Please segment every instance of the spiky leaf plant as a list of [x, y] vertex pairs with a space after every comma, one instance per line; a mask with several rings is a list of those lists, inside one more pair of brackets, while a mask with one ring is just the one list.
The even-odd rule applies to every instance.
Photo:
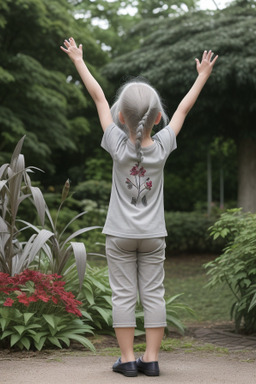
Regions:
[[[70, 185], [67, 179], [63, 189], [60, 205], [55, 220], [53, 219], [40, 189], [32, 185], [29, 173], [38, 168], [25, 166], [25, 161], [24, 157], [21, 153], [22, 146], [25, 138], [25, 135], [18, 143], [13, 153], [10, 164], [3, 164], [0, 168], [0, 271], [13, 275], [19, 273], [30, 266], [35, 259], [41, 255], [47, 256], [49, 260], [50, 273], [56, 273], [61, 274], [71, 256], [74, 254], [81, 288], [86, 268], [86, 261], [87, 253], [84, 243], [71, 241], [76, 237], [86, 232], [101, 227], [95, 226], [80, 229], [69, 235], [65, 234], [71, 223], [72, 223], [87, 212], [78, 213], [63, 229], [58, 229], [58, 215], [65, 201], [68, 197]], [[20, 204], [24, 199], [30, 199], [37, 211], [41, 226], [37, 226], [22, 220], [18, 220], [17, 215]], [[29, 228], [34, 232], [26, 242], [19, 241], [21, 232]], [[18, 222], [25, 224], [25, 227], [18, 229]]]

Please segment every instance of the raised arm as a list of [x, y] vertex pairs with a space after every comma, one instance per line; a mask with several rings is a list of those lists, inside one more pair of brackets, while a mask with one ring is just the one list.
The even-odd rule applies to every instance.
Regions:
[[171, 120], [169, 124], [174, 131], [177, 136], [182, 126], [187, 115], [195, 103], [200, 93], [208, 79], [212, 71], [214, 65], [218, 57], [217, 55], [213, 60], [213, 53], [210, 49], [210, 52], [204, 51], [201, 62], [196, 58], [196, 66], [198, 75], [193, 85], [189, 91], [180, 103]]
[[75, 41], [72, 37], [68, 40], [63, 41], [66, 48], [61, 46], [60, 48], [67, 54], [73, 62], [82, 80], [90, 95], [94, 101], [97, 108], [98, 113], [100, 121], [103, 131], [113, 122], [110, 110], [109, 105], [106, 99], [103, 91], [100, 85], [92, 75], [88, 69], [83, 59], [83, 52], [81, 43], [78, 48]]

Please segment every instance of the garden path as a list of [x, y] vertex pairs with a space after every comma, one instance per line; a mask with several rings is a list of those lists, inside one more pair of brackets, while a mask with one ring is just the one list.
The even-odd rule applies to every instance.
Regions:
[[[0, 384], [68, 384], [72, 383], [81, 384], [122, 384], [132, 381], [140, 384], [149, 383], [166, 384], [164, 383], [183, 384], [255, 384], [256, 380], [256, 336], [235, 335], [229, 325], [213, 326], [215, 327], [205, 326], [199, 328], [193, 327], [189, 328], [189, 336], [193, 337], [201, 348], [178, 348], [170, 352], [160, 351], [160, 365], [161, 373], [160, 377], [149, 377], [139, 374], [138, 378], [128, 378], [112, 372], [111, 367], [117, 356], [105, 355], [102, 351], [94, 355], [81, 351], [49, 351], [37, 353], [26, 352], [22, 353], [9, 353], [2, 351], [0, 355]], [[229, 349], [228, 350], [214, 349], [209, 348], [209, 343]]]

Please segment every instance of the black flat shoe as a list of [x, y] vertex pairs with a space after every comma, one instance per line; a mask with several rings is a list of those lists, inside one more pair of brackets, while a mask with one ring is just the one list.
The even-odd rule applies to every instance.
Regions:
[[117, 372], [129, 377], [134, 377], [138, 375], [138, 371], [136, 361], [134, 361], [123, 363], [121, 362], [121, 358], [119, 358], [115, 363], [112, 368], [114, 372]]
[[141, 372], [148, 376], [159, 376], [160, 373], [158, 361], [148, 362], [143, 362], [142, 358], [138, 358], [136, 361], [137, 367], [139, 372]]

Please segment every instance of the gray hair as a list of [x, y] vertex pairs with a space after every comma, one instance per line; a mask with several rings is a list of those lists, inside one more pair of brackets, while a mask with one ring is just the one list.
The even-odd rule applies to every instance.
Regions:
[[[143, 152], [141, 146], [141, 144], [144, 134], [151, 132], [157, 118], [159, 112], [161, 112], [162, 119], [165, 126], [168, 122], [168, 119], [163, 107], [160, 97], [154, 88], [145, 82], [139, 81], [132, 81], [121, 87], [117, 95], [117, 99], [111, 110], [113, 120], [117, 126], [118, 126], [127, 133], [128, 136], [130, 134], [136, 137], [135, 146], [137, 159], [138, 163], [141, 163], [143, 159]], [[121, 112], [124, 118], [126, 124], [124, 126], [119, 119], [119, 112]]]

